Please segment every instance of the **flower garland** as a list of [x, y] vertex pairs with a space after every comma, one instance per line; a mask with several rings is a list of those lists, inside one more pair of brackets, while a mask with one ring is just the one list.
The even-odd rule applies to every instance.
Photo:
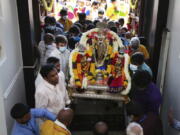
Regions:
[[52, 11], [53, 6], [54, 2], [54, 0], [50, 0], [52, 1], [50, 3], [48, 7], [47, 0], [42, 0], [42, 3], [45, 10], [49, 12]]
[[125, 76], [128, 82], [128, 84], [126, 88], [126, 89], [121, 92], [122, 95], [126, 95], [130, 92], [131, 86], [131, 77], [130, 77], [128, 69], [130, 69], [128, 67], [129, 63], [129, 59], [130, 59], [128, 54], [124, 54], [125, 60], [124, 66], [124, 70]]
[[[96, 41], [98, 41], [98, 34], [99, 30], [101, 33], [103, 29], [95, 28], [83, 34], [82, 38], [81, 36], [80, 45], [81, 45], [87, 49], [82, 53], [78, 47], [71, 52], [69, 61], [70, 77], [71, 75], [70, 84], [73, 86], [80, 87], [78, 88], [86, 89], [88, 85], [89, 84], [93, 85], [96, 84], [96, 80], [95, 78], [97, 69], [95, 61], [93, 55], [93, 46]], [[107, 55], [105, 61], [107, 60], [108, 61], [114, 58], [114, 54], [118, 53], [118, 49], [120, 48], [120, 49], [124, 48], [124, 47], [121, 40], [120, 39], [117, 35], [117, 34], [111, 31], [107, 30], [104, 36], [105, 36], [105, 39], [112, 40], [113, 40], [113, 45], [107, 45], [108, 49], [107, 50]], [[124, 90], [120, 93], [123, 95], [127, 95], [129, 93], [131, 86], [131, 78], [129, 74], [128, 67], [129, 62], [129, 58], [128, 54], [124, 54], [124, 64], [123, 66], [125, 79], [124, 84], [126, 86]], [[81, 62], [81, 54], [83, 58], [83, 56], [86, 56], [87, 60], [87, 62], [89, 58], [90, 63], [88, 73], [83, 73]], [[107, 77], [104, 78], [110, 77], [109, 76], [112, 70], [112, 64], [107, 64], [105, 70], [103, 70], [103, 74]], [[88, 40], [91, 39], [93, 40], [92, 43], [89, 43]], [[79, 61], [80, 59], [80, 63]]]
[[[107, 37], [111, 38], [110, 37], [111, 34], [111, 37], [114, 39], [113, 44], [114, 42], [113, 48], [113, 52], [118, 51], [118, 47], [123, 48], [124, 48], [124, 46], [121, 40], [115, 32], [109, 30], [105, 30], [107, 31]], [[87, 35], [90, 35], [95, 36], [92, 34], [97, 34], [98, 32], [102, 30], [103, 29], [98, 28], [94, 28], [96, 29], [93, 29], [84, 33], [83, 34], [81, 38], [80, 43], [81, 44], [85, 46], [87, 45], [87, 42], [88, 38], [86, 37], [90, 37]]]
[[132, 9], [136, 9], [137, 7], [138, 0], [135, 1], [133, 5], [133, 0], [130, 0], [130, 6]]

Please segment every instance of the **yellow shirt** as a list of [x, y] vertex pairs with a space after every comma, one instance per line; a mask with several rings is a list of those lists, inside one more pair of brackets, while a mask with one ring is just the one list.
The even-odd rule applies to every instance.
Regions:
[[136, 52], [140, 52], [143, 53], [145, 61], [146, 60], [150, 59], [149, 58], [149, 54], [145, 46], [143, 45], [139, 45], [139, 48], [136, 50], [130, 53], [130, 56]]
[[66, 126], [56, 120], [55, 122], [48, 120], [44, 122], [41, 127], [40, 134], [41, 135], [71, 135], [71, 133], [66, 129], [68, 128], [64, 127]]
[[64, 26], [64, 30], [65, 32], [69, 30], [71, 28], [72, 24], [73, 24], [71, 20], [67, 19], [65, 20], [67, 21], [65, 21], [60, 18], [58, 22], [62, 24]]
[[149, 59], [149, 54], [145, 46], [144, 45], [140, 45], [138, 49], [138, 52], [142, 52], [144, 55], [145, 60]]
[[106, 11], [106, 15], [109, 19], [113, 20], [117, 20], [118, 18], [118, 14], [116, 12], [118, 11], [114, 10], [117, 8], [115, 6], [111, 4], [107, 9]]

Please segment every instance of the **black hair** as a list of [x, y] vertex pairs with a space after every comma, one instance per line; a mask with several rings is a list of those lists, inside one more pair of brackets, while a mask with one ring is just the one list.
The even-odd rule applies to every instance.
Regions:
[[76, 24], [75, 22], [73, 26], [77, 26], [81, 32], [82, 28], [83, 30], [83, 25], [80, 23], [76, 22]]
[[110, 30], [116, 33], [118, 33], [117, 27], [113, 27], [115, 26], [111, 27], [110, 26]]
[[96, 26], [97, 23], [101, 21], [97, 20], [94, 20], [93, 24]]
[[49, 24], [52, 25], [56, 25], [56, 21], [55, 17], [50, 17], [49, 20]]
[[47, 65], [43, 65], [41, 68], [40, 73], [41, 74], [43, 78], [47, 77], [49, 73], [55, 69], [55, 66], [52, 64], [45, 64]]
[[124, 25], [124, 18], [120, 18], [118, 21], [119, 23]]
[[122, 27], [121, 30], [126, 30], [124, 31], [128, 32], [128, 29], [126, 27]]
[[111, 2], [115, 2], [117, 0], [111, 0]]
[[137, 65], [142, 65], [144, 62], [144, 56], [142, 52], [136, 52], [131, 56], [131, 60], [130, 60], [132, 64]]
[[47, 60], [47, 64], [55, 64], [59, 62], [59, 59], [55, 57], [49, 57]]
[[99, 10], [98, 13], [98, 14], [102, 14], [103, 16], [104, 12], [103, 10]]
[[67, 9], [63, 9], [65, 8], [61, 9], [60, 14], [61, 16], [66, 15], [67, 15]]
[[57, 35], [55, 39], [56, 44], [60, 43], [64, 43], [67, 44], [67, 42], [68, 42], [66, 37], [63, 35]]
[[87, 31], [92, 29], [95, 28], [95, 25], [91, 23], [90, 25], [89, 23], [86, 29]]
[[30, 112], [30, 108], [28, 106], [21, 103], [16, 103], [12, 108], [10, 112], [12, 118], [16, 119], [20, 119], [21, 118]]
[[75, 25], [74, 25], [69, 29], [69, 33], [74, 33], [72, 34], [78, 35], [80, 33], [80, 29], [77, 25], [76, 23]]
[[80, 21], [83, 20], [87, 19], [86, 18], [86, 14], [84, 13], [78, 13], [78, 17]]
[[51, 21], [51, 17], [50, 16], [46, 16], [44, 20], [44, 21], [47, 26], [48, 23], [49, 25]]
[[46, 33], [43, 38], [46, 45], [47, 44], [52, 44], [54, 41], [54, 35], [50, 33]]
[[92, 6], [94, 5], [98, 5], [100, 3], [97, 1], [93, 1]]
[[152, 80], [151, 76], [148, 71], [142, 70], [137, 70], [133, 76], [132, 79], [136, 87], [137, 86], [139, 88], [146, 88], [151, 82], [151, 78]]

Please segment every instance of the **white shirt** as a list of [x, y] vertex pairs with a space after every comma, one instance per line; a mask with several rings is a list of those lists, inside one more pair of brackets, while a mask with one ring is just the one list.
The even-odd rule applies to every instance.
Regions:
[[[44, 81], [44, 80], [40, 73], [39, 72], [35, 80], [35, 88], [38, 88], [36, 87]], [[61, 71], [57, 74], [59, 75], [59, 80], [63, 80], [61, 81], [64, 82], [65, 87], [66, 86], [65, 77], [64, 73]]]
[[59, 50], [55, 50], [51, 52], [50, 56], [51, 56], [59, 58], [60, 62], [60, 63], [61, 72], [62, 70], [66, 78], [68, 77], [68, 72], [69, 66], [68, 68], [69, 63], [68, 65], [69, 61], [70, 52], [67, 48], [64, 52], [60, 52]]
[[[58, 51], [55, 45], [54, 44], [50, 45], [45, 45], [47, 46], [43, 47], [43, 42], [42, 42], [39, 47], [41, 54], [41, 60], [40, 58], [41, 65], [47, 64], [46, 63], [47, 59], [49, 58], [52, 51], [57, 50]], [[55, 56], [53, 57], [57, 57], [59, 56]]]
[[57, 115], [61, 109], [65, 108], [65, 104], [66, 105], [70, 104], [71, 101], [70, 100], [66, 89], [63, 81], [62, 78], [61, 78], [56, 86], [52, 85], [45, 80], [43, 78], [43, 80], [37, 87], [35, 94], [35, 98], [36, 108], [44, 108], [53, 113]]

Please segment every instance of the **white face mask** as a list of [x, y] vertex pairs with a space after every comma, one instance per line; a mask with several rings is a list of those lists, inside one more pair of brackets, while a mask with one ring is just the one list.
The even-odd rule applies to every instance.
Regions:
[[138, 66], [131, 64], [130, 63], [130, 68], [132, 71], [136, 71], [138, 68]]
[[67, 16], [65, 16], [61, 17], [65, 20], [67, 19]]
[[64, 53], [67, 47], [65, 46], [63, 47], [59, 47], [59, 51], [63, 53], [63, 51]]

